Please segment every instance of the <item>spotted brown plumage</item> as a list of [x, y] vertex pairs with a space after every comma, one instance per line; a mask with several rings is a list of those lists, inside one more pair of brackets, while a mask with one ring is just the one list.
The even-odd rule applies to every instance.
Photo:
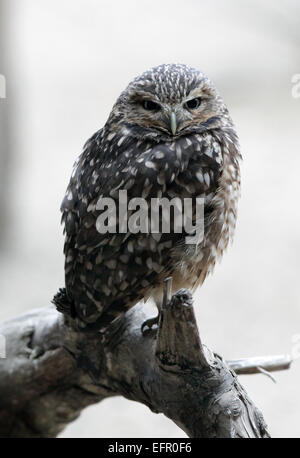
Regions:
[[[172, 276], [174, 290], [184, 287], [194, 288], [201, 284], [227, 246], [234, 233], [240, 182], [239, 165], [240, 156], [237, 137], [227, 108], [210, 80], [200, 72], [184, 65], [159, 65], [133, 80], [114, 105], [106, 125], [89, 139], [75, 166], [61, 209], [66, 234], [65, 245], [65, 271], [67, 299], [79, 324], [88, 325], [97, 322], [100, 326], [108, 323], [143, 298], [153, 297], [158, 305], [162, 296], [162, 284], [165, 277]], [[118, 206], [119, 190], [127, 190], [128, 200], [137, 197], [145, 198], [147, 202], [156, 197], [172, 199], [176, 197], [182, 201], [187, 197], [201, 197], [205, 199], [204, 239], [199, 245], [186, 245], [184, 233], [119, 233], [121, 221], [117, 221], [117, 232], [101, 234], [97, 227], [97, 219], [101, 212], [98, 205], [100, 197], [112, 197]]]

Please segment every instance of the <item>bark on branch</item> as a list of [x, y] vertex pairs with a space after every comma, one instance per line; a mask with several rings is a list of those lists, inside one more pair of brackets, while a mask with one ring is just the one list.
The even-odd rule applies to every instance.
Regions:
[[[107, 397], [118, 395], [143, 403], [156, 413], [163, 413], [185, 431], [189, 437], [269, 437], [263, 417], [240, 384], [232, 368], [241, 373], [255, 371], [255, 367], [270, 368], [270, 359], [250, 362], [246, 360], [227, 363], [201, 343], [192, 306], [192, 296], [188, 290], [180, 290], [171, 299], [166, 295], [157, 331], [150, 330], [143, 335], [140, 327], [147, 318], [141, 303], [111, 324], [104, 333], [96, 332], [85, 333], [76, 329], [52, 306], [34, 311], [2, 325], [0, 332], [6, 339], [6, 359], [0, 359], [0, 437], [53, 437], [62, 431], [67, 424], [78, 417], [82, 409]], [[289, 360], [277, 361], [279, 369], [287, 368]]]

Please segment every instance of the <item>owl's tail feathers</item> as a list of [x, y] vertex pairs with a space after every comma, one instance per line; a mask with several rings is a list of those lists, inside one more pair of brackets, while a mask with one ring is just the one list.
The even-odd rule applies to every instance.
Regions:
[[[67, 293], [66, 288], [60, 288], [56, 294], [51, 302], [55, 305], [57, 310], [61, 313], [67, 318], [71, 318], [80, 330], [84, 332], [91, 332], [95, 331], [100, 332], [104, 331], [112, 322], [117, 320], [122, 315], [120, 309], [125, 308], [123, 301], [116, 301], [114, 304], [115, 308], [114, 311], [110, 311], [103, 315], [98, 312], [90, 315], [89, 322], [86, 317], [78, 313], [74, 302]], [[119, 309], [119, 313], [114, 312]]]
[[111, 321], [111, 319], [107, 322], [101, 317], [94, 317], [94, 321], [90, 323], [85, 321], [83, 317], [77, 313], [76, 307], [74, 302], [67, 293], [66, 288], [60, 288], [59, 290], [53, 298], [51, 302], [55, 305], [56, 309], [61, 313], [67, 318], [74, 320], [78, 328], [82, 331], [88, 332], [96, 330], [99, 331]]
[[57, 310], [63, 314], [72, 317], [70, 318], [74, 318], [76, 317], [76, 313], [74, 304], [67, 295], [66, 288], [60, 288], [58, 292], [56, 294], [51, 302], [56, 306]]

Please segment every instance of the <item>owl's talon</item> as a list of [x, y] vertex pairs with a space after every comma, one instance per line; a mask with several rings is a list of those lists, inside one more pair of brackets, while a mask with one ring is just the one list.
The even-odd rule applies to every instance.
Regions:
[[141, 329], [142, 334], [145, 334], [145, 332], [150, 331], [153, 329], [151, 328], [155, 325], [158, 325], [159, 319], [159, 313], [156, 317], [148, 319], [142, 324]]

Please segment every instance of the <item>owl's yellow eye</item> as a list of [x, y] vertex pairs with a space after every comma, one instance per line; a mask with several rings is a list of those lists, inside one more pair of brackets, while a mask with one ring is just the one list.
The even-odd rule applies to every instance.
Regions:
[[155, 102], [154, 102], [150, 100], [144, 100], [142, 103], [143, 108], [148, 111], [160, 110], [160, 105]]
[[188, 101], [184, 104], [184, 108], [191, 109], [196, 109], [200, 106], [202, 101], [200, 97], [196, 98], [195, 98]]

